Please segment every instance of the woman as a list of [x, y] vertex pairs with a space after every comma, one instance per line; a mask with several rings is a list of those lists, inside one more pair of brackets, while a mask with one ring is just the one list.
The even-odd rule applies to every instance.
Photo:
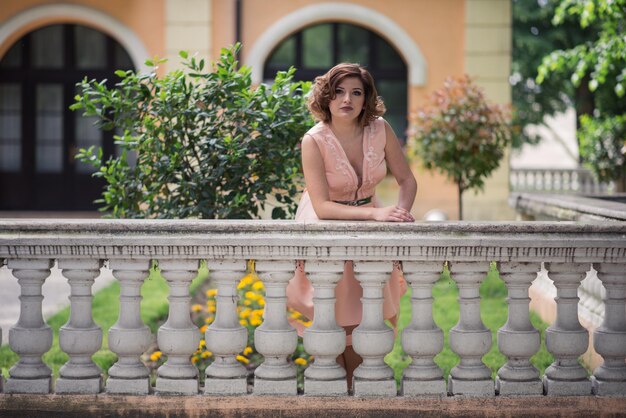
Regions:
[[[410, 212], [417, 190], [416, 181], [404, 157], [398, 140], [389, 124], [381, 117], [385, 111], [384, 105], [375, 88], [373, 78], [366, 69], [356, 64], [343, 63], [334, 67], [324, 75], [316, 78], [308, 103], [309, 109], [319, 123], [305, 134], [302, 141], [302, 158], [306, 189], [302, 196], [295, 220], [366, 220], [400, 222], [414, 222]], [[345, 262], [343, 277], [336, 287], [336, 322], [345, 329], [348, 337], [346, 351], [336, 359], [346, 369], [348, 382], [351, 388], [353, 371], [363, 360], [352, 348], [351, 333], [361, 321], [362, 311], [361, 301], [362, 289], [354, 275], [352, 262]], [[303, 265], [299, 263], [294, 277], [287, 287], [288, 306], [313, 319], [313, 289], [305, 275]], [[391, 277], [384, 289], [384, 317], [395, 323], [399, 309], [399, 301], [406, 288], [399, 265], [395, 265]], [[387, 166], [398, 183], [400, 191], [397, 205], [381, 207], [374, 195], [376, 185], [387, 175]], [[300, 335], [304, 329], [296, 324]]]

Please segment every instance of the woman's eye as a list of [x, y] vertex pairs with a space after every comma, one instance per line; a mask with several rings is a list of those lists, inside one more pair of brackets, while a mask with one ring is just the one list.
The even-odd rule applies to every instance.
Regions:
[[360, 91], [355, 91], [352, 93], [356, 96], [361, 96], [362, 94], [362, 92]]
[[336, 89], [335, 90], [335, 94], [342, 94], [343, 92], [343, 90], [339, 88], [338, 88]]

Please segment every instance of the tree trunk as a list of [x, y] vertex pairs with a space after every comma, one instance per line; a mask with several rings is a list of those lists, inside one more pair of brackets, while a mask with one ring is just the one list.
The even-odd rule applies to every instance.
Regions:
[[463, 210], [462, 195], [464, 190], [459, 182], [458, 184], [457, 182], [458, 188], [458, 204], [459, 216], [459, 220], [463, 220]]
[[[580, 126], [580, 116], [585, 115], [592, 115], [595, 107], [594, 102], [594, 97], [593, 92], [590, 91], [588, 85], [591, 77], [587, 74], [576, 89], [574, 98], [575, 102], [576, 120], [576, 132], [578, 133]], [[576, 134], [577, 145], [579, 152], [579, 164], [582, 165], [583, 161], [583, 157], [580, 152], [580, 140]]]

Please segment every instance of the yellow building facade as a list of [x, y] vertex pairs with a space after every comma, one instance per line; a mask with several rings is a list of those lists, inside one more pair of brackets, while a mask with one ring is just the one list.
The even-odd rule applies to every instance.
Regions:
[[[21, 178], [21, 190], [26, 190], [37, 178], [39, 159], [46, 152], [38, 148], [43, 139], [30, 139], [30, 146], [25, 143], [28, 135], [38, 135], [37, 128], [30, 128], [26, 119], [29, 114], [39, 118], [40, 99], [25, 95], [19, 107], [11, 101], [10, 94], [30, 84], [20, 69], [34, 63], [24, 57], [19, 65], [14, 47], [22, 40], [32, 43], [31, 57], [50, 55], [50, 48], [45, 47], [46, 37], [29, 35], [49, 26], [65, 27], [58, 37], [63, 40], [68, 56], [79, 56], [83, 50], [95, 56], [86, 40], [102, 38], [103, 57], [130, 63], [140, 71], [146, 58], [157, 56], [170, 59], [164, 70], [174, 67], [178, 61], [178, 51], [187, 50], [212, 59], [218, 57], [220, 49], [240, 40], [243, 45], [240, 57], [242, 63], [251, 66], [254, 82], [261, 82], [266, 78], [281, 47], [292, 41], [294, 57], [306, 56], [302, 49], [314, 27], [339, 49], [351, 44], [350, 34], [362, 34], [385, 51], [392, 51], [400, 57], [401, 73], [381, 68], [380, 74], [393, 74], [389, 86], [405, 86], [401, 101], [406, 105], [400, 108], [407, 118], [424, 103], [433, 91], [441, 87], [446, 77], [469, 74], [484, 88], [489, 98], [498, 103], [510, 103], [511, 9], [509, 0], [369, 0], [337, 1], [299, 0], [77, 0], [60, 2], [40, 0], [0, 0], [0, 95], [0, 120], [21, 115], [18, 125], [23, 128], [0, 128], [0, 152], [13, 152], [14, 158], [0, 157], [0, 185], [5, 186]], [[500, 168], [487, 182], [484, 192], [475, 195], [470, 191], [464, 195], [464, 219], [514, 219], [508, 204], [508, 161], [503, 161]], [[432, 209], [442, 209], [450, 219], [458, 219], [456, 187], [439, 174], [425, 172], [414, 164], [419, 187], [414, 213], [419, 218]], [[64, 172], [56, 181], [70, 178], [75, 167], [63, 157], [85, 143], [67, 138], [64, 130], [58, 130], [61, 145], [55, 147], [61, 157], [56, 167]], [[4, 205], [0, 210], [14, 210], [30, 202], [32, 209], [45, 210], [45, 204], [37, 207], [35, 196], [13, 206]], [[37, 120], [36, 126], [55, 126], [53, 121]], [[58, 113], [58, 118], [70, 123], [68, 117]], [[333, 57], [352, 56], [340, 51]], [[36, 92], [52, 92], [37, 86]], [[77, 121], [74, 136], [81, 132]], [[28, 114], [27, 106], [36, 108]], [[53, 174], [44, 177], [52, 182]], [[67, 68], [60, 64], [59, 71]]]

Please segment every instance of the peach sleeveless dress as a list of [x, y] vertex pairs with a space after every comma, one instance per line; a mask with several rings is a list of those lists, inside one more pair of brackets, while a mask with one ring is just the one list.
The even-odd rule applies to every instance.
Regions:
[[[316, 141], [323, 158], [329, 190], [330, 199], [336, 201], [351, 201], [372, 197], [372, 201], [364, 206], [379, 206], [374, 194], [376, 186], [386, 175], [387, 171], [384, 152], [386, 141], [385, 123], [381, 117], [365, 126], [363, 141], [363, 164], [362, 185], [358, 187], [358, 178], [339, 141], [327, 124], [320, 122], [307, 132]], [[336, 300], [335, 309], [336, 320], [339, 326], [346, 327], [360, 324], [362, 316], [362, 289], [355, 277], [352, 261], [347, 261], [344, 266], [343, 278], [339, 281], [335, 289]], [[314, 319], [313, 298], [314, 290], [307, 278], [302, 263], [298, 263], [295, 274], [287, 286], [287, 306], [298, 311], [310, 319]], [[399, 267], [396, 263], [387, 283], [384, 287], [383, 316], [395, 325], [399, 311], [400, 297], [406, 292], [406, 285]], [[319, 220], [313, 208], [309, 195], [305, 189], [301, 198], [296, 215], [296, 220], [314, 221]], [[304, 330], [304, 326], [299, 322], [292, 321], [300, 336]], [[351, 346], [351, 336], [348, 336], [347, 344]]]

